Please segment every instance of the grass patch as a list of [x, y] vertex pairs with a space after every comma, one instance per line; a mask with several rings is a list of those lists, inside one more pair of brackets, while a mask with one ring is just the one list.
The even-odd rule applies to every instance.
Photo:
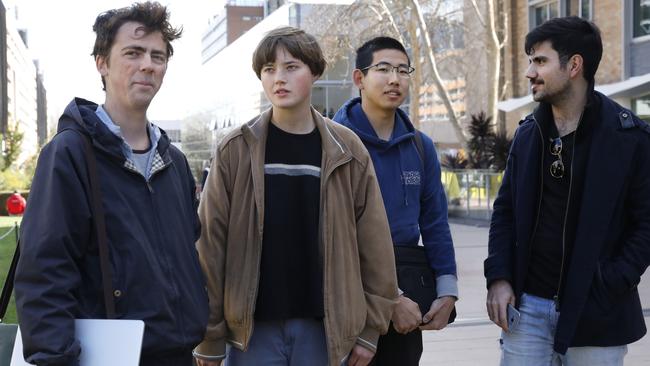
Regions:
[[[16, 236], [14, 232], [12, 232], [0, 241], [0, 286], [4, 285], [4, 284], [15, 249], [16, 242], [15, 241]], [[4, 235], [14, 227], [14, 222], [20, 224], [21, 217], [16, 217], [0, 216], [0, 236]], [[17, 323], [16, 311], [15, 308], [15, 301], [12, 295], [12, 298], [2, 323]]]

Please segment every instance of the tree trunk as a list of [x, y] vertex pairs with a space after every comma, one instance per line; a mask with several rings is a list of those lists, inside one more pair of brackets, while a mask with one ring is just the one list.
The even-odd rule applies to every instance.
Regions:
[[[410, 108], [409, 108], [411, 120], [416, 128], [421, 129], [421, 124], [419, 112], [420, 102], [420, 87], [422, 84], [422, 72], [421, 68], [422, 64], [420, 54], [420, 48], [417, 33], [417, 24], [413, 22], [408, 22], [408, 29], [413, 58], [411, 62], [415, 69], [410, 86]], [[413, 15], [416, 13], [412, 10]]]
[[[417, 0], [409, 0], [417, 17], [421, 35], [424, 39], [424, 50], [429, 60], [434, 81], [438, 91], [438, 93], [447, 111], [448, 116], [452, 126], [460, 143], [466, 152], [469, 152], [467, 136], [466, 138], [463, 128], [458, 119], [451, 103], [451, 99], [444, 85], [441, 77], [437, 68], [436, 58], [433, 49], [427, 26], [421, 9]], [[467, 153], [468, 159], [472, 164], [471, 156]]]

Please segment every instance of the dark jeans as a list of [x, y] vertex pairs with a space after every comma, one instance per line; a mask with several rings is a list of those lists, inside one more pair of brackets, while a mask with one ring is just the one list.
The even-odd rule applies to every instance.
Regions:
[[177, 353], [172, 353], [158, 354], [152, 355], [150, 354], [141, 356], [140, 366], [193, 366], [195, 365], [191, 350]]
[[418, 366], [423, 350], [421, 330], [417, 329], [405, 335], [397, 333], [394, 329], [391, 323], [387, 334], [380, 336], [378, 344], [378, 351], [369, 366]]

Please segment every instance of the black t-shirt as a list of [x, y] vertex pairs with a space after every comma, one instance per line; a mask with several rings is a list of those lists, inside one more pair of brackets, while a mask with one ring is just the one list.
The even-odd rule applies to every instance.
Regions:
[[[553, 121], [544, 135], [544, 142], [543, 177], [541, 203], [537, 227], [532, 242], [530, 258], [524, 291], [530, 294], [544, 298], [551, 299], [558, 293], [562, 268], [563, 246], [563, 232], [565, 227], [566, 213], [570, 186], [571, 176], [572, 155], [575, 141], [575, 131], [562, 137], [562, 146], [561, 155], [564, 166], [564, 174], [560, 179], [551, 175], [550, 168], [552, 163], [557, 160], [557, 155], [552, 155], [550, 149], [553, 139], [559, 135]], [[571, 240], [566, 240], [564, 248], [565, 254], [570, 252]], [[564, 272], [567, 268], [567, 255], [565, 255]]]
[[281, 320], [295, 318], [319, 318], [324, 316], [322, 264], [319, 245], [320, 191], [320, 180], [322, 151], [320, 135], [317, 129], [308, 134], [300, 135], [288, 133], [270, 123], [265, 152], [265, 170], [264, 193], [265, 198], [264, 219], [264, 226], [259, 286], [255, 314], [255, 320]]

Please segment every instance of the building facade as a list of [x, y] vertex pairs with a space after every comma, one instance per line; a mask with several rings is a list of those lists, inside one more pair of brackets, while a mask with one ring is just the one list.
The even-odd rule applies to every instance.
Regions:
[[253, 0], [229, 0], [224, 6], [222, 12], [213, 16], [208, 22], [208, 26], [203, 35], [201, 40], [202, 48], [202, 63], [204, 64], [260, 21], [264, 18], [265, 7], [263, 1]]

